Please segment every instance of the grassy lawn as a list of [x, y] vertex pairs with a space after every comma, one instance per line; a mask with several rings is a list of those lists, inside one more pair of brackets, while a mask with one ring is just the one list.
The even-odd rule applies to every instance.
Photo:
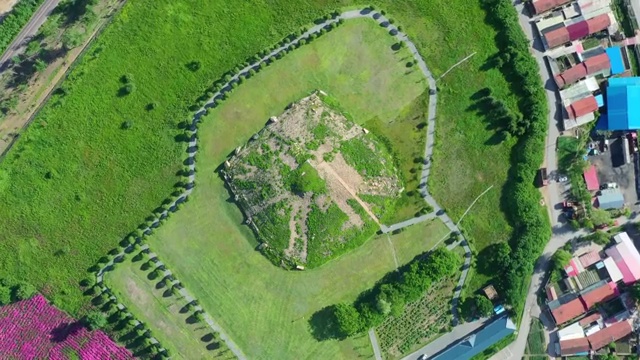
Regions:
[[418, 349], [438, 337], [441, 333], [449, 330], [451, 321], [450, 304], [452, 294], [459, 275], [457, 271], [454, 277], [432, 285], [432, 289], [419, 300], [407, 305], [402, 315], [396, 318], [392, 317], [387, 318], [384, 323], [375, 329], [385, 358], [390, 359], [398, 359]]
[[[372, 357], [372, 351], [366, 337], [339, 342], [335, 341], [318, 342], [311, 334], [308, 323], [309, 316], [322, 307], [342, 301], [351, 301], [362, 291], [370, 287], [387, 272], [395, 269], [395, 261], [386, 235], [374, 238], [355, 250], [318, 268], [301, 272], [287, 272], [275, 267], [248, 243], [254, 236], [242, 223], [242, 216], [235, 206], [227, 201], [227, 196], [219, 179], [200, 170], [201, 182], [208, 185], [196, 187], [193, 198], [185, 209], [175, 214], [171, 221], [150, 239], [150, 245], [183, 283], [200, 301], [203, 306], [223, 327], [250, 358], [280, 359], [291, 358], [341, 358]], [[399, 263], [404, 264], [423, 251], [428, 237], [440, 238], [448, 232], [442, 223], [434, 222], [423, 228], [422, 241], [409, 241], [408, 232], [391, 237]]]
[[207, 350], [207, 342], [202, 341], [211, 330], [203, 324], [188, 324], [187, 319], [192, 312], [180, 313], [181, 308], [186, 305], [186, 301], [169, 293], [165, 293], [168, 289], [155, 287], [159, 280], [151, 281], [147, 277], [150, 271], [141, 271], [141, 266], [144, 261], [132, 262], [131, 257], [116, 267], [114, 271], [107, 273], [107, 285], [113, 290], [120, 301], [134, 314], [135, 318], [144, 321], [152, 330], [154, 335], [160, 342], [164, 346], [170, 350], [173, 358], [192, 359], [210, 358], [215, 355], [215, 350]]

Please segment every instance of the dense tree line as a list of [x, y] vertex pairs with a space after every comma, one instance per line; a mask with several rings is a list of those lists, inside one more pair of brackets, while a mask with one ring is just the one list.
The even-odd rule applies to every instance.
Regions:
[[439, 281], [454, 274], [460, 265], [461, 260], [459, 256], [444, 248], [439, 248], [427, 256], [422, 256], [395, 272], [389, 274], [371, 289], [362, 293], [354, 303], [341, 303], [334, 306], [333, 311], [336, 322], [336, 335], [340, 337], [348, 337], [381, 324], [389, 315], [397, 316], [403, 313], [405, 304], [413, 302], [421, 298], [430, 287], [432, 283]]
[[530, 43], [520, 27], [517, 13], [511, 1], [507, 0], [482, 0], [487, 14], [487, 20], [498, 32], [496, 39], [500, 52], [499, 68], [511, 84], [512, 91], [519, 97], [519, 108], [524, 117], [520, 124], [524, 129], [512, 153], [512, 165], [504, 196], [505, 212], [514, 228], [514, 232], [511, 242], [511, 255], [503, 266], [505, 270], [501, 280], [501, 286], [507, 300], [518, 314], [522, 311], [530, 279], [536, 262], [551, 235], [550, 225], [546, 214], [539, 205], [540, 195], [534, 184], [536, 172], [543, 160], [547, 125], [548, 107], [542, 83], [539, 76], [539, 66], [530, 53]]
[[22, 0], [17, 4], [16, 4], [11, 12], [4, 18], [0, 24], [0, 53], [3, 53], [28, 21], [39, 6], [44, 0]]

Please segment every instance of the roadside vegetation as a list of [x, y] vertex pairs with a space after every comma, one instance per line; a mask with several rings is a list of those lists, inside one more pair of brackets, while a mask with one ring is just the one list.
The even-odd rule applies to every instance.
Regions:
[[511, 253], [507, 262], [500, 267], [508, 270], [495, 279], [507, 300], [513, 307], [515, 314], [519, 318], [522, 312], [534, 265], [551, 235], [551, 229], [545, 209], [540, 204], [540, 193], [534, 186], [534, 178], [544, 156], [544, 144], [547, 127], [548, 108], [542, 84], [538, 75], [539, 67], [529, 51], [529, 42], [520, 27], [517, 14], [511, 2], [507, 0], [483, 0], [483, 5], [487, 12], [488, 20], [498, 31], [496, 41], [501, 51], [497, 61], [499, 68], [512, 85], [513, 92], [519, 97], [518, 108], [522, 116], [521, 125], [522, 131], [511, 153], [509, 175], [503, 195], [502, 206], [514, 231], [510, 239]]
[[19, 0], [9, 13], [5, 15], [0, 23], [0, 54], [3, 53], [29, 20], [33, 14], [44, 0]]

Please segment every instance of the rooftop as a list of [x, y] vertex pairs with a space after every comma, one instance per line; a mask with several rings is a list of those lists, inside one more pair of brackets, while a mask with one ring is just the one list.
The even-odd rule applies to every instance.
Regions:
[[640, 102], [636, 100], [640, 97], [640, 77], [626, 77], [622, 78], [609, 78], [606, 96], [607, 110], [607, 128], [610, 130], [623, 130], [640, 129]]
[[595, 191], [599, 190], [600, 185], [597, 177], [597, 173], [596, 169], [594, 165], [592, 165], [583, 173], [587, 188], [587, 189], [591, 191]]
[[619, 209], [624, 207], [624, 197], [620, 189], [606, 189], [601, 191], [601, 195], [597, 196], [598, 202], [598, 206], [602, 209]]
[[625, 284], [630, 284], [640, 279], [640, 254], [630, 238], [629, 238], [628, 234], [623, 232], [614, 237], [617, 243], [616, 245], [606, 250], [606, 253], [612, 258], [622, 275]]
[[607, 283], [606, 281], [602, 281], [584, 289], [581, 293], [581, 297], [583, 301], [586, 308], [590, 309], [596, 304], [608, 301], [618, 295], [617, 286], [613, 283]]
[[599, 108], [598, 104], [594, 96], [588, 96], [569, 105], [566, 110], [570, 118], [574, 119], [595, 111]]
[[437, 355], [431, 358], [433, 360], [447, 360], [451, 359], [462, 360], [467, 360], [478, 354], [507, 336], [515, 332], [516, 326], [509, 317], [503, 316], [486, 325], [479, 330], [473, 333]]
[[533, 1], [532, 4], [534, 10], [536, 14], [540, 14], [559, 6], [570, 2], [572, 0], [536, 0], [538, 1]]
[[560, 341], [560, 352], [562, 356], [570, 355], [587, 352], [590, 350], [589, 343], [586, 337], [580, 338]]
[[603, 329], [589, 336], [588, 335], [588, 340], [593, 350], [597, 350], [611, 343], [623, 338], [628, 335], [631, 334], [632, 330], [631, 326], [627, 320], [621, 321]]
[[564, 323], [581, 315], [586, 312], [586, 310], [580, 298], [577, 298], [552, 310], [550, 310], [557, 324], [559, 325]]
[[584, 268], [586, 268], [600, 261], [601, 259], [599, 252], [599, 251], [595, 250], [588, 253], [584, 254], [579, 257], [580, 262]]

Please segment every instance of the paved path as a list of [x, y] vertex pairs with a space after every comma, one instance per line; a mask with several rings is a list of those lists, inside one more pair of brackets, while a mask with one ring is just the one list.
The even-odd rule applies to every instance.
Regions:
[[368, 333], [374, 352], [374, 356], [376, 360], [383, 360], [383, 359], [379, 345], [377, 339], [374, 329], [372, 329], [374, 328], [370, 329]]
[[431, 212], [433, 213], [426, 214], [418, 217], [414, 217], [409, 219], [402, 222], [387, 226], [382, 224], [381, 227], [381, 232], [384, 234], [416, 224], [420, 223], [424, 221], [436, 218], [435, 212]]
[[25, 50], [27, 42], [36, 34], [38, 30], [61, 0], [45, 0], [43, 4], [38, 8], [29, 21], [13, 41], [7, 48], [0, 58], [0, 69], [4, 69], [6, 66], [6, 62], [16, 55], [20, 54]]

